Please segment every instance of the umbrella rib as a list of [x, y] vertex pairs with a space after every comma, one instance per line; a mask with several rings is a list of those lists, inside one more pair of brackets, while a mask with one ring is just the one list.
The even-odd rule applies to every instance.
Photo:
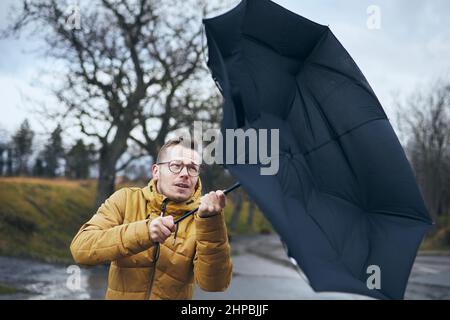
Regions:
[[[322, 233], [327, 240], [328, 243], [335, 253], [337, 257], [340, 257], [339, 252], [331, 240], [328, 235], [318, 222], [313, 215], [309, 214], [309, 212], [307, 208], [308, 206], [307, 204], [309, 203], [310, 193], [306, 198], [304, 202], [305, 206], [305, 211], [317, 227]], [[298, 180], [300, 181], [302, 178], [295, 165], [292, 165], [294, 168], [295, 173]], [[344, 265], [340, 259], [338, 259], [341, 264], [350, 272], [350, 270]], [[313, 186], [315, 186], [314, 180], [313, 182]]]
[[333, 138], [339, 146], [341, 150], [341, 152], [344, 158], [357, 185], [359, 185], [357, 176], [351, 163], [346, 153], [336, 132], [330, 123], [319, 103], [311, 90], [308, 86], [309, 85], [305, 85], [306, 88], [312, 98], [313, 104], [314, 105], [321, 116], [324, 122], [327, 126]]
[[[370, 119], [359, 124], [345, 131], [337, 136], [335, 137], [338, 138], [339, 138], [359, 128], [360, 127], [365, 125], [374, 121], [381, 120], [388, 120], [384, 117], [380, 117], [378, 118]], [[331, 138], [333, 139], [328, 140], [313, 148], [303, 153], [305, 156], [312, 152], [316, 151], [316, 150], [321, 148], [326, 145], [335, 140], [335, 139]]]
[[384, 210], [369, 210], [368, 212], [372, 214], [372, 215], [375, 214], [385, 215], [403, 218], [413, 220], [422, 222], [430, 225], [434, 223], [430, 220], [420, 217], [416, 216], [412, 216], [405, 214], [397, 212], [393, 212]]
[[[286, 57], [286, 56], [281, 53], [273, 47], [270, 45], [250, 35], [243, 33], [241, 33], [241, 36], [245, 39], [252, 42], [262, 46], [274, 52], [279, 55]], [[291, 58], [290, 56], [289, 58]]]
[[[329, 237], [329, 235], [325, 231], [320, 224], [313, 215], [309, 214], [309, 211], [307, 210], [306, 201], [305, 202], [305, 211], [317, 227], [322, 233], [327, 240], [328, 243], [335, 253], [337, 257], [340, 257], [339, 252], [335, 246], [334, 247], [333, 243]], [[302, 178], [295, 165], [293, 165], [294, 169], [296, 175], [298, 180], [301, 181]], [[338, 260], [347, 268], [340, 260], [339, 258]], [[309, 198], [308, 201], [309, 203]]]
[[344, 73], [341, 71], [337, 69], [323, 64], [318, 62], [310, 61], [309, 60], [309, 64], [318, 68], [328, 71], [332, 73], [337, 74], [353, 82], [358, 86], [362, 88], [365, 91], [373, 98], [377, 101], [378, 105], [379, 107], [380, 105], [378, 99], [371, 89], [370, 91], [366, 86], [362, 85], [362, 81], [349, 75]]
[[[304, 113], [304, 114], [307, 121], [306, 122], [309, 129], [311, 133], [314, 140], [315, 140], [315, 136], [314, 131], [311, 124], [311, 121], [309, 113], [307, 109], [307, 106], [302, 93], [302, 89], [301, 89], [297, 79], [295, 79], [296, 86], [303, 105], [302, 111], [303, 109]], [[292, 103], [291, 109], [293, 108], [293, 104]], [[291, 111], [287, 112], [290, 113], [290, 112]]]

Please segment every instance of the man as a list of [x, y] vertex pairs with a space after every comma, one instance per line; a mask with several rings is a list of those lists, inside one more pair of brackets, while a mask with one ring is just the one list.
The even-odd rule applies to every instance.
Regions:
[[[102, 204], [95, 215], [82, 227], [73, 240], [70, 248], [76, 262], [85, 265], [95, 265], [111, 261], [106, 299], [191, 299], [193, 294], [194, 280], [200, 288], [206, 291], [224, 291], [231, 281], [232, 265], [223, 209], [226, 203], [225, 194], [221, 191], [211, 192], [201, 198], [202, 185], [199, 176], [200, 155], [184, 142], [182, 138], [177, 138], [166, 143], [159, 152], [156, 163], [152, 167], [153, 177], [146, 188], [123, 188], [117, 191]], [[175, 226], [173, 220], [196, 207], [200, 207], [196, 214], [184, 220]]]

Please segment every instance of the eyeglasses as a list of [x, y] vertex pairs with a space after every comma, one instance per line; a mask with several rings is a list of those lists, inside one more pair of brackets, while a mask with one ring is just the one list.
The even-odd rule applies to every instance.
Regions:
[[195, 164], [184, 164], [182, 161], [178, 160], [174, 160], [170, 161], [156, 163], [159, 165], [162, 164], [168, 164], [169, 169], [172, 173], [177, 174], [178, 174], [182, 171], [184, 167], [187, 167], [187, 171], [189, 175], [189, 176], [194, 177], [198, 176], [200, 171], [200, 166]]

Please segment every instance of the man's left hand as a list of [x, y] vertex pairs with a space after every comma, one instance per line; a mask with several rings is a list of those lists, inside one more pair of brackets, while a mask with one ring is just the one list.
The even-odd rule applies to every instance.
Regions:
[[221, 213], [226, 204], [226, 196], [222, 190], [218, 190], [216, 191], [212, 191], [205, 195], [201, 197], [199, 210], [198, 211], [198, 215], [202, 218], [213, 216]]

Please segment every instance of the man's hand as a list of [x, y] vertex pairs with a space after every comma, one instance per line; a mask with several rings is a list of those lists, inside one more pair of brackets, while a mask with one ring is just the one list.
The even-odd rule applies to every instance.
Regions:
[[203, 218], [212, 216], [221, 213], [226, 204], [226, 196], [222, 190], [218, 190], [216, 191], [212, 191], [205, 195], [201, 197], [199, 210], [197, 215]]
[[150, 237], [153, 242], [163, 243], [176, 229], [176, 225], [174, 223], [173, 216], [170, 215], [165, 217], [159, 217], [152, 220], [148, 225]]

